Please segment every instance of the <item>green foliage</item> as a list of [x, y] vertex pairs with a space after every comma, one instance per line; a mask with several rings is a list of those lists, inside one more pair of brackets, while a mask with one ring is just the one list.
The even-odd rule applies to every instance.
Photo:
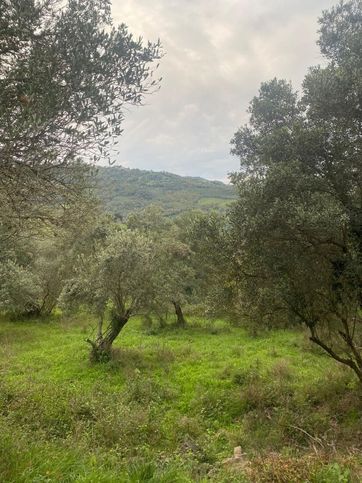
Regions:
[[341, 468], [337, 462], [333, 464], [329, 465], [325, 468], [318, 470], [316, 474], [311, 481], [314, 483], [351, 483], [351, 478], [350, 471], [345, 468]]
[[[17, 315], [31, 316], [42, 315], [49, 315], [55, 307], [66, 284], [74, 276], [76, 263], [81, 255], [85, 254], [89, 242], [86, 235], [93, 223], [95, 218], [100, 216], [98, 211], [88, 199], [84, 206], [80, 204], [76, 207], [68, 208], [62, 212], [54, 212], [52, 225], [36, 227], [36, 235], [31, 226], [26, 231], [23, 225], [22, 234], [16, 239], [0, 240], [2, 251], [0, 259], [0, 310]], [[79, 238], [79, 230], [83, 231], [83, 236]]]
[[57, 302], [66, 280], [72, 272], [71, 255], [67, 250], [62, 237], [49, 236], [39, 240], [29, 239], [21, 240], [9, 250], [0, 268], [0, 308], [4, 311], [20, 315], [49, 315], [55, 306]]
[[[127, 226], [150, 237], [154, 245], [154, 249], [157, 253], [157, 267], [154, 274], [158, 279], [157, 283], [158, 289], [155, 295], [153, 304], [149, 309], [159, 316], [160, 323], [164, 325], [164, 315], [173, 303], [176, 310], [181, 310], [182, 313], [181, 305], [195, 300], [195, 292], [198, 281], [196, 280], [194, 267], [192, 263], [192, 253], [187, 239], [182, 235], [185, 228], [182, 223], [178, 223], [165, 216], [165, 212], [154, 205], [137, 212], [129, 215], [126, 221]], [[185, 324], [183, 317], [180, 313], [178, 322], [181, 326]]]
[[0, 265], [0, 309], [7, 312], [21, 314], [33, 313], [41, 299], [41, 289], [40, 282], [36, 275], [30, 270], [19, 265], [13, 260], [9, 259]]
[[181, 231], [181, 239], [188, 244], [191, 254], [191, 265], [195, 274], [195, 292], [193, 302], [204, 308], [202, 313], [210, 317], [231, 315], [232, 307], [230, 297], [232, 293], [231, 287], [233, 283], [230, 277], [229, 269], [230, 251], [231, 246], [229, 238], [229, 225], [227, 216], [217, 212], [205, 213], [195, 211], [179, 216], [176, 221]]
[[361, 40], [362, 36], [361, 1], [353, 0], [324, 13], [320, 21], [320, 47], [329, 62], [326, 67], [312, 68], [303, 82], [303, 96], [299, 99], [289, 83], [275, 79], [262, 85], [258, 96], [250, 103], [250, 122], [234, 135], [232, 152], [240, 157], [242, 171], [232, 177], [239, 191], [239, 198], [231, 213], [234, 278], [238, 283], [235, 292], [236, 303], [256, 321], [274, 324], [283, 321], [307, 324], [312, 340], [339, 362], [349, 366], [362, 382], [362, 358], [361, 349], [362, 335], [361, 302], [362, 298], [361, 265], [362, 233], [361, 225], [362, 213], [361, 143], [360, 130], [362, 115], [360, 102], [361, 94]]
[[[130, 318], [137, 314], [148, 313], [154, 305], [158, 295], [162, 291], [159, 287], [161, 265], [159, 259], [162, 255], [152, 238], [138, 231], [129, 229], [124, 226], [110, 223], [104, 227], [95, 227], [90, 236], [93, 242], [94, 248], [93, 252], [89, 252], [87, 258], [81, 258], [74, 277], [68, 281], [62, 297], [63, 305], [68, 306], [85, 304], [99, 319], [97, 336], [95, 340], [87, 339], [92, 346], [92, 352], [91, 356], [94, 361], [103, 361], [109, 359], [112, 344]], [[103, 323], [107, 321], [107, 326], [104, 331]], [[101, 228], [105, 230], [99, 238]]]
[[154, 91], [158, 83], [153, 77], [153, 62], [161, 57], [159, 43], [143, 44], [141, 39], [135, 39], [124, 24], [117, 26], [112, 23], [110, 1], [72, 0], [60, 3], [56, 0], [29, 0], [15, 1], [1, 0], [0, 43], [0, 171], [1, 180], [0, 201], [3, 208], [0, 222], [7, 224], [32, 219], [49, 219], [49, 208], [61, 202], [77, 200], [79, 192], [89, 185], [89, 171], [82, 161], [109, 156], [114, 138], [120, 134], [125, 104], [140, 105], [145, 94]]
[[172, 217], [193, 209], [200, 209], [204, 211], [218, 210], [225, 211], [230, 203], [235, 199], [235, 191], [232, 187], [217, 181], [209, 181], [201, 178], [183, 177], [174, 174], [163, 172], [144, 171], [136, 169], [130, 169], [119, 167], [98, 168], [97, 180], [98, 184], [97, 192], [104, 205], [106, 210], [123, 219], [132, 212], [140, 210], [152, 204], [156, 205], [163, 209], [166, 215]]
[[146, 307], [153, 296], [154, 285], [152, 279], [155, 263], [155, 255], [151, 241], [147, 237], [130, 230], [122, 228], [116, 230], [107, 238], [105, 250], [97, 254], [98, 262], [93, 271], [91, 277], [91, 284], [95, 287], [103, 294], [105, 300], [111, 299], [113, 305], [119, 314], [123, 314], [127, 312], [134, 313]]

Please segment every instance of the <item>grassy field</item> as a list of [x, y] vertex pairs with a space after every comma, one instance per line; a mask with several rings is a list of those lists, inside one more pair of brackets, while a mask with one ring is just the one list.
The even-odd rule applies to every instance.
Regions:
[[[117, 342], [114, 361], [93, 366], [88, 359], [89, 348], [84, 341], [91, 331], [92, 322], [84, 315], [76, 318], [54, 317], [46, 321], [0, 321], [0, 481], [5, 482], [233, 482], [336, 482], [361, 481], [362, 411], [361, 392], [351, 375], [311, 346], [303, 332], [275, 331], [252, 337], [243, 330], [218, 321], [212, 324], [196, 319], [188, 329], [168, 329], [145, 328], [137, 318], [128, 324]], [[223, 461], [231, 457], [235, 446], [240, 446], [245, 454], [243, 465]]]

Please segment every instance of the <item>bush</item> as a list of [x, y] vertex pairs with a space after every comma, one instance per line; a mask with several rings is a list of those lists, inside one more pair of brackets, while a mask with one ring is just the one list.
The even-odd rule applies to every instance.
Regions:
[[312, 478], [312, 483], [351, 483], [351, 474], [348, 468], [342, 468], [338, 463], [334, 463], [327, 466], [316, 471], [315, 475]]

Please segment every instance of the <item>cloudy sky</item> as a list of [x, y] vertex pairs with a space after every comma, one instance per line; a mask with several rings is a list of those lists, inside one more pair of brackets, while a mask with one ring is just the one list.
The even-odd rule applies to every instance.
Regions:
[[163, 77], [161, 91], [147, 98], [145, 106], [130, 110], [126, 115], [118, 163], [124, 166], [223, 180], [227, 178], [228, 173], [238, 168], [238, 160], [229, 154], [231, 136], [247, 119], [246, 109], [251, 98], [257, 93], [260, 82], [276, 77], [289, 79], [298, 90], [308, 66], [323, 62], [316, 43], [318, 26], [317, 19], [321, 12], [335, 4], [335, 0], [113, 0], [113, 17], [117, 23], [125, 22], [133, 34], [154, 41], [160, 38], [166, 54], [161, 61], [159, 72]]

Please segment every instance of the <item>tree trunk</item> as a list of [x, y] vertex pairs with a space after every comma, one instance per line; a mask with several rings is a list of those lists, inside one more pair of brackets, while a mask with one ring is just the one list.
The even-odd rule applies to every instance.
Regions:
[[175, 309], [176, 319], [176, 325], [181, 327], [185, 327], [187, 324], [186, 320], [184, 317], [181, 306], [178, 301], [174, 301], [172, 302], [173, 304]]
[[97, 339], [94, 341], [87, 339], [87, 342], [91, 344], [92, 348], [90, 356], [92, 361], [98, 362], [105, 361], [109, 360], [112, 355], [112, 344], [128, 321], [129, 319], [129, 314], [126, 313], [125, 316], [113, 315], [110, 323], [105, 333], [102, 333], [102, 328], [103, 320], [99, 320]]

